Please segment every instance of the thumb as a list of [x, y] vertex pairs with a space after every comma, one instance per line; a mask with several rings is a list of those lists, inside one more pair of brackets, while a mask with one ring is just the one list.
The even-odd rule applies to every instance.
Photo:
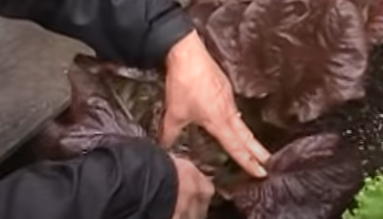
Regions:
[[160, 133], [160, 138], [159, 136], [161, 146], [168, 148], [172, 146], [180, 134], [182, 130], [188, 123], [187, 121], [178, 117], [174, 115], [171, 110], [166, 110], [165, 114], [162, 120], [159, 135]]

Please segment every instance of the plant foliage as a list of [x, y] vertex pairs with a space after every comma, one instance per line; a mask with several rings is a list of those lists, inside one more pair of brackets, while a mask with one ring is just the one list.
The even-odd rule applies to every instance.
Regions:
[[361, 191], [357, 194], [355, 198], [357, 203], [357, 207], [351, 210], [347, 210], [343, 215], [343, 219], [383, 219], [383, 174], [379, 172], [376, 176], [372, 177], [367, 177], [365, 180], [365, 185]]

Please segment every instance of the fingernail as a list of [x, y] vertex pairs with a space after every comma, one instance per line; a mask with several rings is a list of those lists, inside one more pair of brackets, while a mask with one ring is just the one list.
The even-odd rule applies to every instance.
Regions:
[[267, 172], [266, 171], [263, 167], [259, 166], [257, 169], [257, 174], [259, 177], [263, 177], [267, 176]]

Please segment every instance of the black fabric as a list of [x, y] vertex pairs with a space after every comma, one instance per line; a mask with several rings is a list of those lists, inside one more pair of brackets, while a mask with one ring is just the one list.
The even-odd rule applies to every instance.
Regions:
[[6, 178], [0, 182], [0, 218], [5, 219], [132, 219], [170, 219], [173, 213], [176, 201], [177, 191], [177, 180], [175, 168], [169, 157], [157, 146], [144, 139], [129, 139], [121, 137], [113, 137], [101, 141], [102, 146], [87, 154], [73, 159], [62, 162], [45, 161], [16, 172]]
[[13, 18], [28, 19], [34, 21], [48, 29], [80, 40], [87, 44], [94, 49], [99, 57], [104, 59], [121, 62], [138, 67], [147, 68], [159, 67], [163, 63], [167, 53], [171, 47], [180, 39], [189, 33], [193, 27], [191, 21], [182, 11], [179, 4], [172, 0], [120, 0], [116, 1], [112, 0], [0, 0], [0, 15]]

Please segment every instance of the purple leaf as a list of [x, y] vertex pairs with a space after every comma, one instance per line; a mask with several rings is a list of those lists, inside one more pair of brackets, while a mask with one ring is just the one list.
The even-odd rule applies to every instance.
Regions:
[[118, 66], [110, 63], [106, 63], [87, 56], [79, 55], [75, 57], [75, 63], [69, 71], [68, 76], [71, 87], [71, 102], [68, 110], [39, 134], [36, 138], [38, 142], [37, 153], [41, 158], [59, 159], [71, 157], [88, 151], [99, 145], [99, 142], [110, 136], [120, 135], [130, 137], [144, 137], [146, 134], [140, 127], [133, 122], [131, 117], [121, 106], [109, 85], [110, 80], [114, 77], [118, 75]]
[[[364, 24], [359, 7], [348, 0], [255, 0], [251, 1], [226, 1], [212, 11], [209, 18], [204, 14], [206, 32], [201, 34], [208, 40], [207, 47], [231, 79], [235, 92], [249, 98], [265, 98], [265, 104], [261, 106], [264, 121], [282, 127], [296, 123], [302, 123], [310, 121], [318, 117], [332, 108], [349, 100], [360, 98], [364, 96], [363, 82], [367, 63], [368, 51]], [[193, 15], [198, 16], [198, 12]]]
[[374, 0], [371, 4], [369, 8], [369, 10], [367, 28], [370, 40], [371, 43], [374, 44], [378, 45], [383, 43], [383, 0]]
[[266, 165], [269, 174], [267, 178], [262, 180], [247, 178], [239, 183], [231, 183], [224, 188], [230, 193], [234, 202], [241, 211], [246, 214], [248, 219], [288, 219], [292, 218], [297, 219], [328, 219], [340, 215], [348, 206], [353, 197], [361, 187], [363, 179], [360, 160], [356, 148], [342, 141], [337, 135], [329, 133], [324, 133], [298, 139], [284, 147], [284, 148], [272, 156]]

